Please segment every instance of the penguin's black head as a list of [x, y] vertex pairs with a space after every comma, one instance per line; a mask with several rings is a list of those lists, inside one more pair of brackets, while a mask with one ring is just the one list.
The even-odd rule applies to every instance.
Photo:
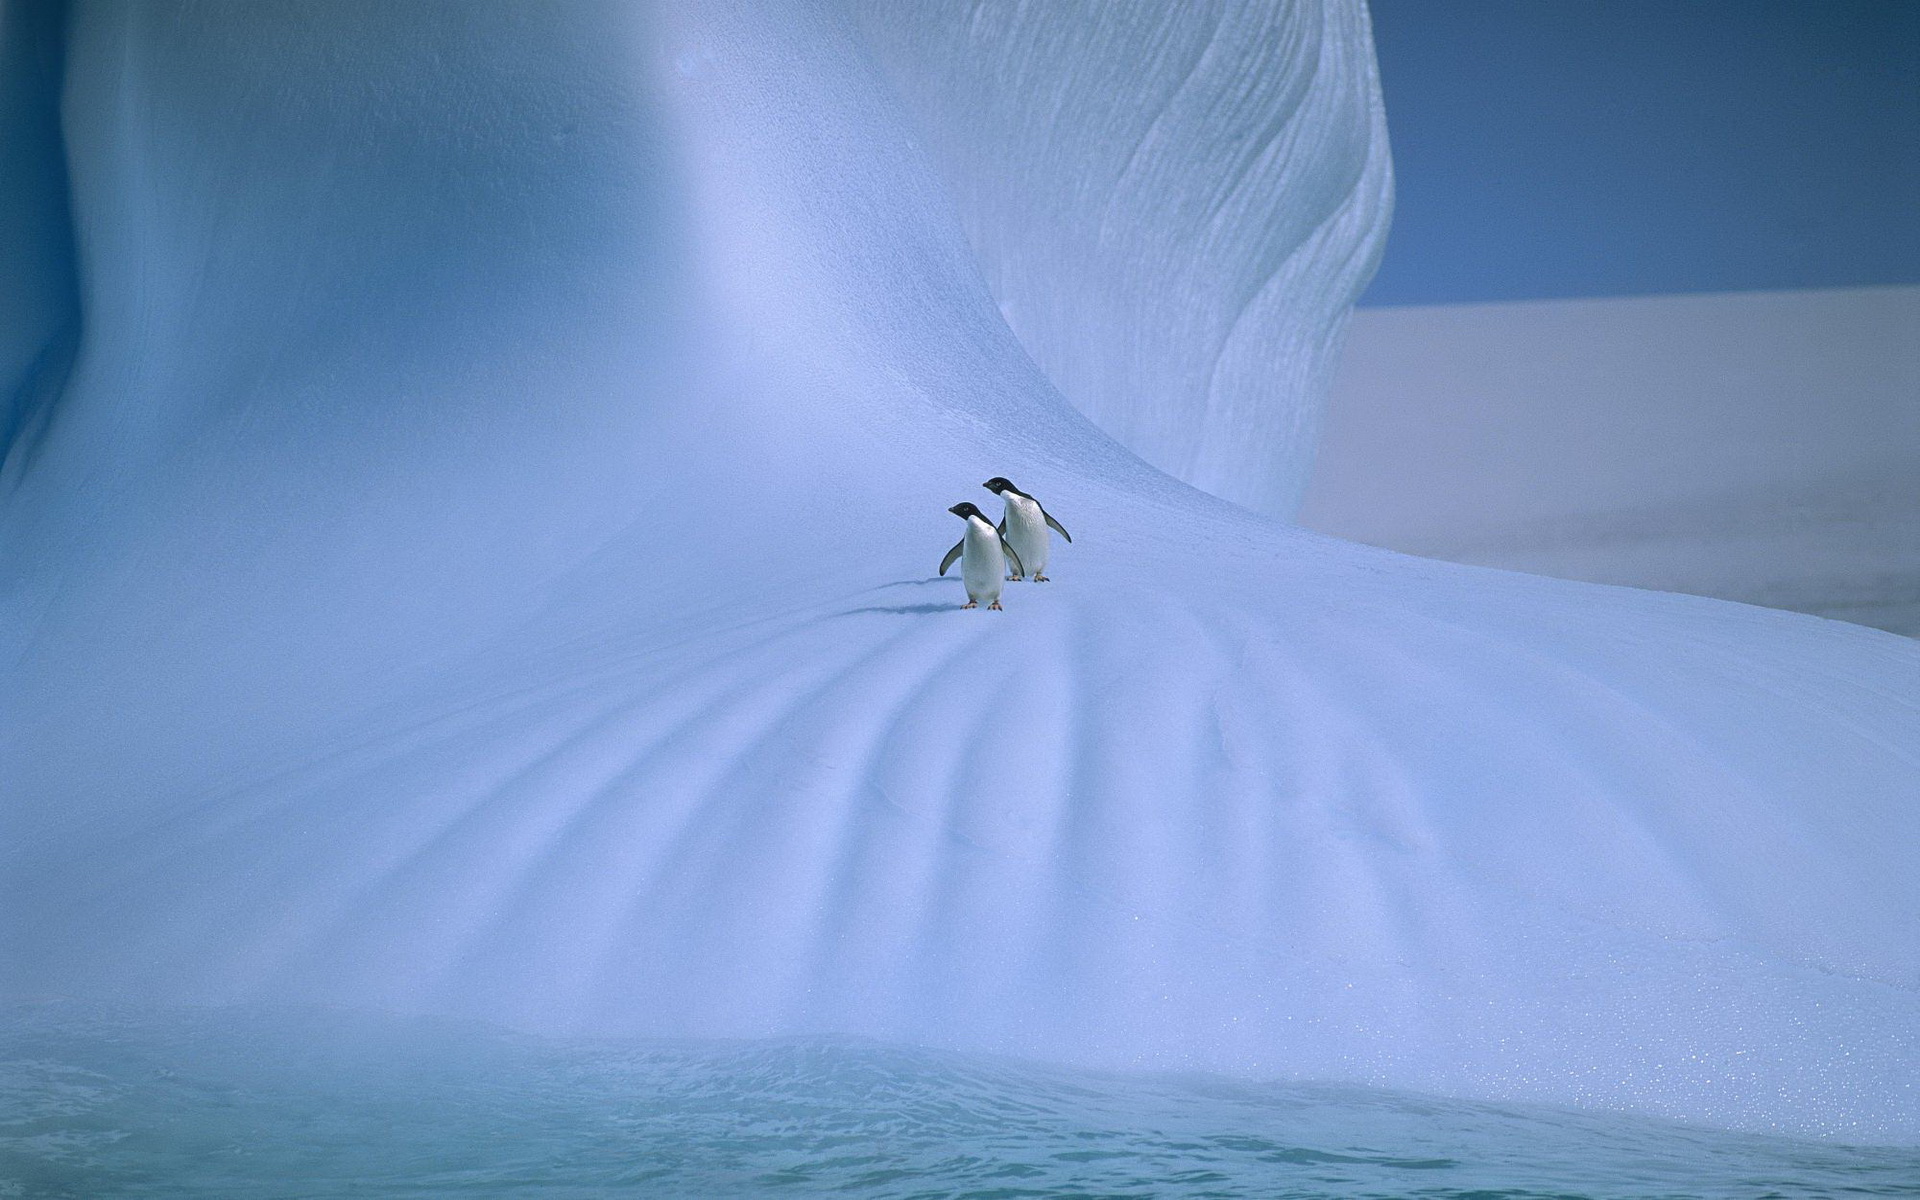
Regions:
[[995, 477], [985, 482], [982, 486], [997, 494], [1011, 492], [1017, 495], [1023, 495], [1006, 477]]
[[948, 511], [964, 519], [980, 515], [984, 520], [984, 516], [976, 506], [969, 502], [962, 502], [951, 507]]

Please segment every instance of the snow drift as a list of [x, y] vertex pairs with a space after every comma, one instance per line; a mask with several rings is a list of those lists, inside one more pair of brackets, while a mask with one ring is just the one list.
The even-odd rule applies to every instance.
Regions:
[[[1908, 1068], [1916, 1051], [1920, 646], [1886, 634], [1763, 610], [1415, 561], [1292, 530], [1180, 484], [1128, 453], [1067, 404], [1010, 331], [909, 113], [866, 51], [877, 10], [692, 0], [655, 6], [84, 5], [67, 14], [63, 122], [83, 337], [5, 498], [5, 990], [199, 1003], [285, 998], [476, 1015], [529, 1028], [730, 1036], [829, 1030], [1089, 1062], [1354, 1079], [1874, 1137], [1920, 1137]], [[1046, 584], [1010, 588], [1006, 614], [968, 612], [932, 568], [958, 530], [945, 508], [997, 473], [1040, 496], [1076, 533]], [[1209, 8], [1095, 49], [1148, 60]], [[1322, 159], [1308, 153], [1277, 174], [1278, 196], [1323, 194]], [[1282, 98], [1224, 75], [1213, 111]], [[1375, 230], [1354, 222], [1343, 251], [1362, 260]]]

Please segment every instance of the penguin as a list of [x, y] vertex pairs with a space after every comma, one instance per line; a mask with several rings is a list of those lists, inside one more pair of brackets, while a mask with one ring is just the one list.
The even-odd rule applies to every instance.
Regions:
[[962, 560], [962, 577], [969, 599], [964, 608], [972, 609], [985, 599], [990, 610], [1003, 610], [1000, 601], [1004, 573], [1010, 563], [1015, 573], [1021, 573], [1021, 559], [975, 505], [963, 501], [948, 510], [966, 521], [966, 531], [961, 540], [950, 549], [941, 561], [939, 573], [942, 577], [957, 558]]
[[1025, 563], [1035, 582], [1048, 582], [1045, 570], [1049, 557], [1050, 541], [1049, 526], [1071, 544], [1071, 536], [1033, 497], [1020, 491], [1005, 477], [994, 477], [981, 485], [1003, 498], [1005, 505], [1004, 515], [998, 529], [1006, 541], [1018, 554], [1012, 579], [1018, 580], [1025, 573], [1017, 563]]

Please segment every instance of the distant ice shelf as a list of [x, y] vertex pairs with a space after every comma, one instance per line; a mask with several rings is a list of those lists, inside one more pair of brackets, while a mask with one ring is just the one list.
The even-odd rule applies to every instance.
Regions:
[[1800, 611], [1920, 636], [1920, 349], [1920, 287], [1864, 288], [1545, 301], [1363, 310], [1357, 313], [1331, 398], [1323, 441], [1300, 519], [1308, 528], [1411, 553], [1596, 582], [1680, 591]]

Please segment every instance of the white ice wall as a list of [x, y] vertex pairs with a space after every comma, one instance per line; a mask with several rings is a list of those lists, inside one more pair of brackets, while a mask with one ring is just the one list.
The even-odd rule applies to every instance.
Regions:
[[1277, 517], [1291, 516], [1307, 480], [1347, 311], [1379, 263], [1391, 211], [1391, 165], [1367, 12], [1361, 0], [1223, 0], [1173, 5], [1144, 0], [1081, 0], [1033, 6], [1007, 0], [905, 5], [883, 0], [852, 0], [848, 10], [905, 103], [923, 147], [940, 169], [1005, 321], [1059, 391], [1104, 430], [1152, 464], [1197, 487]]

